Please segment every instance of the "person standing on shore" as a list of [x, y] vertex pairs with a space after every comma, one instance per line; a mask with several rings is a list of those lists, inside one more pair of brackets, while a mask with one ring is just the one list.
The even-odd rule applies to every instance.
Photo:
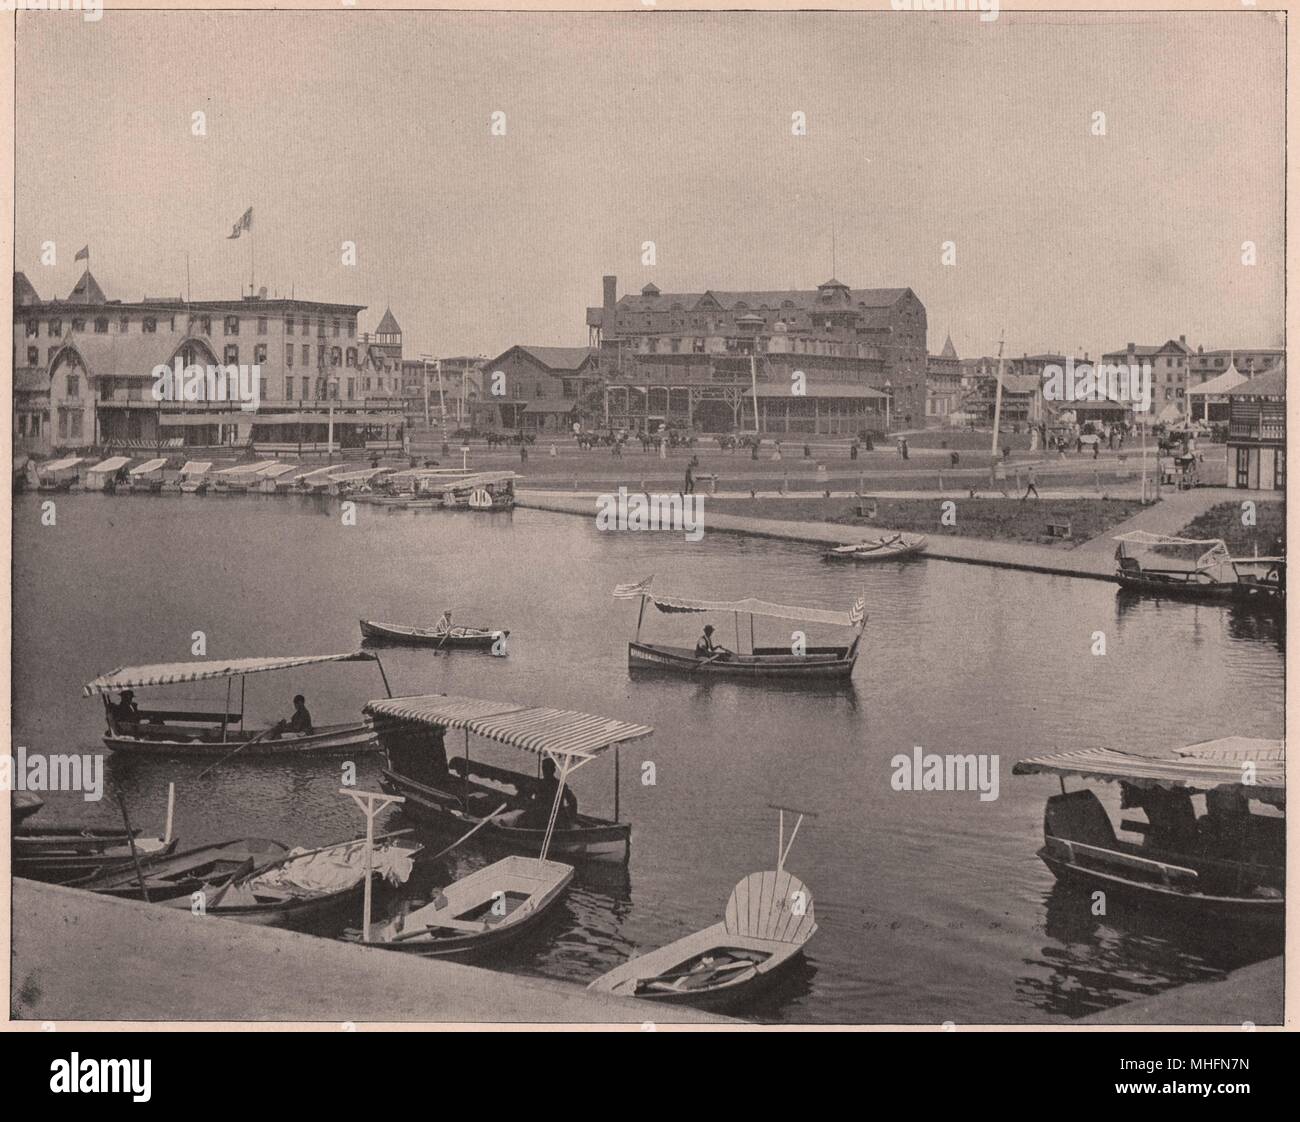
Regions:
[[685, 476], [684, 495], [694, 494], [695, 482], [692, 462], [688, 462], [685, 471]]

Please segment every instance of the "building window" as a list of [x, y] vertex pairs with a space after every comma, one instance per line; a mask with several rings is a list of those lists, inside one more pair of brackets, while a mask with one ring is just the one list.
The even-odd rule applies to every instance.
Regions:
[[1249, 479], [1250, 449], [1245, 447], [1237, 447], [1236, 452], [1236, 487], [1241, 488], [1249, 488]]
[[347, 400], [354, 400], [354, 395], [355, 379], [349, 377], [347, 380], [346, 393]]
[[331, 322], [332, 335], [335, 337], [339, 337], [341, 332], [340, 323], [338, 319], [332, 319]]
[[256, 344], [254, 352], [254, 362], [259, 364], [267, 361], [267, 344]]
[[39, 347], [27, 347], [27, 362], [29, 366], [35, 366], [39, 365]]
[[264, 316], [258, 318], [257, 333], [260, 335], [264, 335], [268, 333], [268, 318]]
[[66, 396], [70, 398], [75, 398], [79, 396], [79, 375], [75, 374], [69, 374], [66, 378]]
[[69, 437], [79, 437], [82, 435], [82, 410], [73, 410], [69, 412]]
[[284, 321], [286, 334], [291, 334], [294, 332], [295, 320], [293, 316], [286, 316]]
[[128, 316], [122, 316], [119, 322], [119, 332], [124, 334], [129, 332], [130, 321]]
[[362, 381], [363, 381], [363, 392], [369, 393], [371, 387], [371, 379], [368, 377], [364, 377]]
[[291, 375], [285, 378], [285, 396], [286, 400], [293, 400], [294, 383], [294, 379]]
[[27, 320], [25, 323], [25, 332], [27, 337], [37, 337], [39, 333], [39, 320]]
[[109, 330], [109, 321], [107, 317], [99, 317], [94, 320], [94, 332], [97, 334], [107, 334]]
[[291, 344], [286, 344], [285, 351], [286, 365], [291, 368], [294, 364], [294, 345], [290, 343]]
[[142, 321], [142, 331], [145, 333], [156, 333], [157, 329], [157, 320], [153, 317], [145, 317]]
[[224, 322], [224, 334], [228, 336], [239, 334], [239, 330], [240, 322], [238, 316], [226, 316]]
[[51, 319], [48, 325], [48, 335], [52, 337], [60, 337], [62, 333], [62, 323], [61, 319]]
[[301, 344], [301, 359], [304, 366], [310, 366], [310, 346], [307, 344]]
[[1274, 489], [1279, 490], [1285, 490], [1286, 481], [1285, 458], [1285, 449], [1279, 448], [1275, 450], [1274, 465]]
[[330, 350], [330, 366], [335, 367], [341, 366], [342, 361], [342, 355], [341, 348], [333, 346]]
[[239, 350], [237, 344], [228, 344], [224, 346], [223, 360], [226, 365], [237, 365], [239, 361]]
[[349, 319], [348, 324], [348, 338], [355, 338], [356, 334], [356, 323], [355, 319]]
[[355, 368], [357, 364], [357, 349], [349, 347], [346, 351], [346, 365], [350, 368]]
[[75, 318], [71, 322], [71, 330], [75, 333], [85, 331], [85, 319]]

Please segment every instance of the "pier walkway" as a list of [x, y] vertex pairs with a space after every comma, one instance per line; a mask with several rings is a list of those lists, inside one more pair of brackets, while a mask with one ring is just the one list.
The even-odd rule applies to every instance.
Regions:
[[[1052, 546], [936, 534], [930, 535], [925, 557], [935, 559], [1099, 580], [1114, 580], [1114, 534], [1136, 529], [1171, 534], [1202, 512], [1223, 501], [1245, 497], [1260, 498], [1259, 493], [1235, 491], [1224, 488], [1206, 488], [1169, 495], [1103, 535], [1077, 546]], [[862, 529], [824, 522], [791, 520], [708, 512], [708, 495], [703, 495], [706, 531], [741, 534], [826, 547], [850, 540]], [[519, 490], [516, 503], [521, 507], [595, 518], [597, 493]], [[1075, 497], [1072, 493], [1043, 492], [1043, 501]], [[871, 534], [889, 535], [900, 531], [872, 524]], [[899, 496], [913, 499], [928, 497], [925, 493], [910, 492]], [[935, 494], [934, 499], [951, 498], [959, 502], [962, 496]], [[872, 498], [891, 497], [883, 492], [872, 492]]]
[[339, 1030], [347, 1023], [462, 1022], [621, 1024], [718, 1024], [729, 1020], [691, 1009], [648, 1010], [640, 1003], [587, 992], [582, 985], [503, 973], [214, 917], [196, 917], [186, 910], [100, 896], [79, 889], [13, 879], [11, 1016], [36, 1022], [137, 1020], [229, 1022], [265, 1019], [315, 1022]]

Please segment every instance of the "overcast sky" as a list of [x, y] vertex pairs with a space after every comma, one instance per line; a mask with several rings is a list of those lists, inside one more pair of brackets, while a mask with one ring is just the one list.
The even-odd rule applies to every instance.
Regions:
[[[439, 15], [348, 11], [310, 13], [106, 13], [97, 24], [70, 13], [18, 13], [16, 262], [43, 296], [66, 296], [80, 271], [72, 255], [89, 242], [92, 270], [111, 299], [184, 293], [188, 251], [194, 298], [232, 298], [249, 284], [249, 242], [226, 237], [245, 208], [255, 208], [256, 283], [278, 294], [369, 305], [360, 326], [372, 330], [389, 302], [404, 329], [407, 354], [497, 353], [514, 343], [585, 345], [584, 307], [600, 303], [602, 273], [617, 273], [621, 294], [653, 280], [663, 291], [813, 287], [835, 273], [853, 287], [912, 287], [927, 307], [932, 352], [950, 331], [961, 356], [992, 354], [1004, 329], [1009, 354], [1059, 348], [1098, 351], [1185, 334], [1194, 347], [1281, 345], [1283, 337], [1284, 26], [1268, 13], [1020, 16], [832, 14]], [[506, 113], [506, 136], [490, 135], [492, 112]], [[57, 266], [40, 265], [45, 240], [58, 247]], [[206, 112], [207, 136], [192, 136], [192, 113]], [[957, 266], [940, 264], [943, 242], [956, 243]], [[358, 264], [341, 263], [342, 242], [357, 243]], [[793, 112], [806, 113], [807, 136], [791, 135]], [[1258, 265], [1240, 264], [1246, 240], [1257, 244]], [[641, 264], [644, 241], [656, 243], [657, 264]], [[1105, 137], [1092, 135], [1094, 111], [1105, 112]]]

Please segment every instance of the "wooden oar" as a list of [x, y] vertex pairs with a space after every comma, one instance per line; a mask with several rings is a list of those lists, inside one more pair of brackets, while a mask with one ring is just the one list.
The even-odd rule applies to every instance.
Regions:
[[126, 830], [130, 851], [142, 897], [145, 902], [150, 902], [150, 896], [144, 880], [144, 876], [134, 841], [134, 832], [131, 827], [124, 797], [120, 791], [115, 791], [115, 796], [120, 808]]
[[488, 816], [475, 825], [472, 829], [428, 860], [432, 861], [440, 858], [461, 844], [479, 830], [485, 826], [510, 805], [508, 801], [502, 803]]
[[280, 726], [276, 725], [264, 730], [251, 739], [241, 744], [232, 751], [201, 772], [197, 778], [202, 779], [239, 752], [263, 739]]
[[720, 651], [704, 661], [696, 664], [691, 672], [695, 673], [704, 666], [720, 659], [730, 652], [725, 651]]

